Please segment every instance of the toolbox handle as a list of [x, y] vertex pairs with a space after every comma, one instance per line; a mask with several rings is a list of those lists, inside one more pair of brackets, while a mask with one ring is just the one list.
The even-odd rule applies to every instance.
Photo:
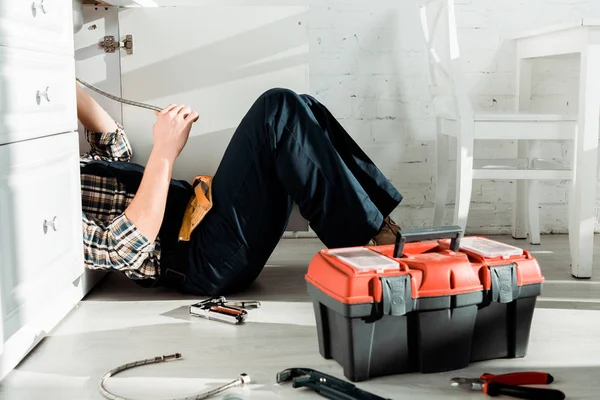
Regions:
[[394, 251], [394, 257], [398, 258], [402, 257], [404, 246], [407, 243], [440, 239], [451, 239], [450, 250], [457, 252], [460, 246], [460, 240], [463, 234], [461, 226], [443, 226], [441, 227], [418, 228], [399, 231], [396, 240]]

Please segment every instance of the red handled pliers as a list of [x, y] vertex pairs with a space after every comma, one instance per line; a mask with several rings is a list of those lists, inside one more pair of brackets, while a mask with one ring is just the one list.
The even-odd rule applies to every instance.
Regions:
[[466, 386], [473, 390], [480, 390], [491, 396], [498, 396], [503, 395], [521, 399], [538, 400], [563, 400], [566, 396], [562, 391], [554, 389], [549, 389], [526, 387], [520, 385], [530, 385], [549, 384], [554, 381], [553, 376], [547, 373], [537, 372], [519, 372], [500, 375], [495, 375], [486, 373], [477, 378], [454, 378], [450, 381], [452, 386]]

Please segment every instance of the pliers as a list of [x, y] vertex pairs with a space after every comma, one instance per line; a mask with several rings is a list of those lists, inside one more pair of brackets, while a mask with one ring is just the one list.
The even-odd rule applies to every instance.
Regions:
[[495, 375], [486, 373], [477, 378], [454, 378], [450, 381], [452, 386], [465, 386], [473, 390], [480, 390], [491, 396], [498, 396], [503, 395], [521, 399], [538, 400], [563, 400], [566, 396], [561, 390], [524, 387], [520, 385], [530, 385], [549, 384], [554, 381], [553, 376], [547, 373], [539, 372], [519, 372], [500, 375]]

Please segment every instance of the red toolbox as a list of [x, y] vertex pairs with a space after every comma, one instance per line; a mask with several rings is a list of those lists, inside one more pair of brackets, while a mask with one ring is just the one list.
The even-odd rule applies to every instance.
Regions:
[[314, 257], [310, 264], [306, 277], [308, 291], [313, 299], [321, 355], [342, 365], [346, 377], [352, 381], [360, 381], [379, 376], [410, 372], [437, 372], [463, 368], [471, 361], [525, 355], [534, 305], [543, 279], [536, 261], [528, 253], [516, 248], [507, 256], [506, 251], [500, 255], [480, 250], [481, 244], [503, 244], [481, 238], [463, 238], [468, 248], [459, 251], [462, 233], [459, 226], [402, 231], [395, 246], [363, 247], [323, 250]]

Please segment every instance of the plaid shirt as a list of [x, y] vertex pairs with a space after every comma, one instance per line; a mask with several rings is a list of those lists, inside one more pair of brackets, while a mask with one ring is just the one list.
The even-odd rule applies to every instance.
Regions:
[[[115, 179], [85, 174], [81, 174], [83, 238], [84, 242], [84, 259], [86, 268], [100, 270], [116, 270], [122, 272], [131, 279], [156, 279], [159, 273], [160, 241], [157, 237], [156, 242], [150, 242], [125, 215], [124, 211], [134, 197], [134, 193], [127, 193], [124, 186]], [[90, 152], [82, 156], [80, 162], [82, 167], [91, 160], [118, 161], [125, 162], [130, 161], [132, 154], [131, 146], [122, 127], [118, 126], [115, 132], [105, 133], [86, 131], [85, 136], [91, 147]]]

